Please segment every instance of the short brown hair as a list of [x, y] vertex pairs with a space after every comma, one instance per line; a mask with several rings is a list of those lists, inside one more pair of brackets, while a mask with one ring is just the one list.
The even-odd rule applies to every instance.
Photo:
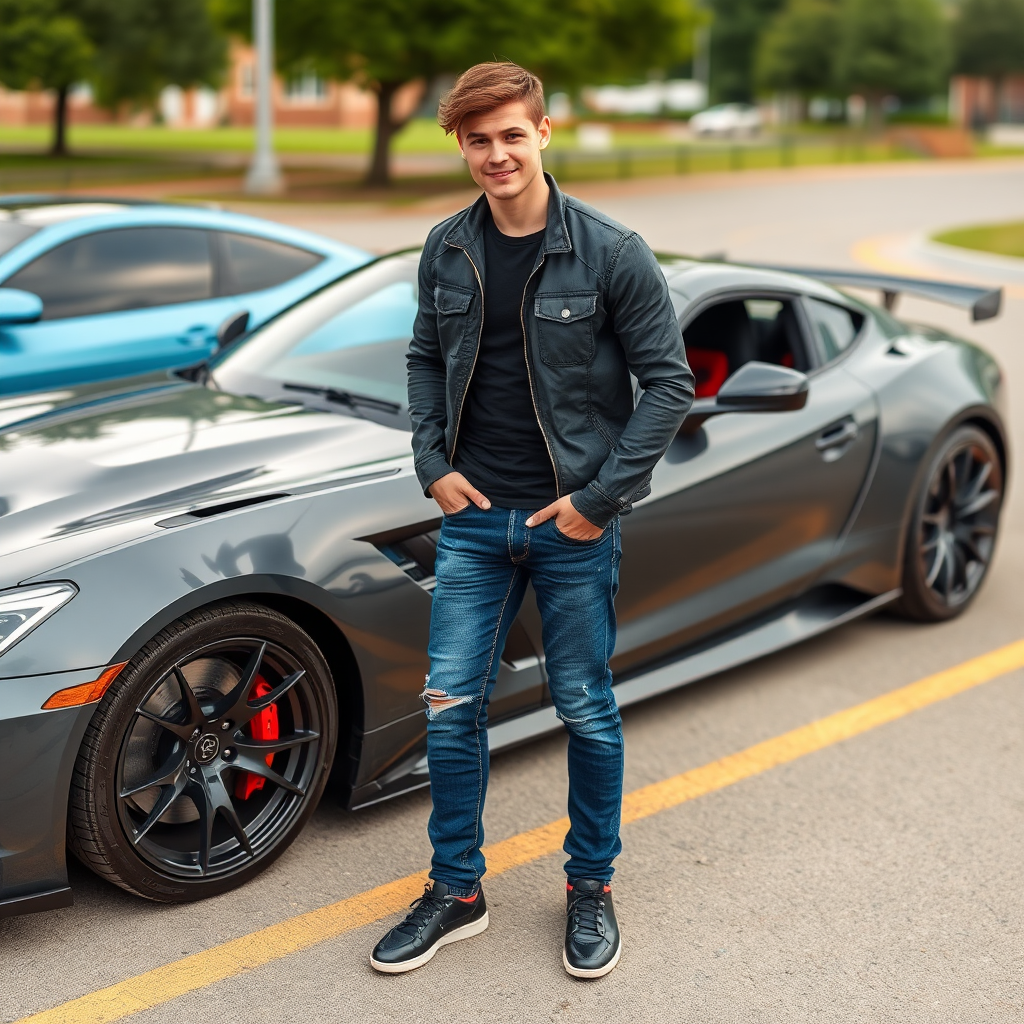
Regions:
[[457, 132], [461, 124], [468, 116], [488, 112], [507, 103], [523, 102], [534, 124], [539, 124], [545, 115], [543, 87], [539, 78], [531, 72], [513, 62], [487, 62], [473, 66], [458, 76], [452, 89], [442, 97], [438, 111], [438, 122], [447, 135]]

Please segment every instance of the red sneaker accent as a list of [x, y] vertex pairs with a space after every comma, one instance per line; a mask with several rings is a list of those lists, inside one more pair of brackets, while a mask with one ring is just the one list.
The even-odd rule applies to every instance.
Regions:
[[470, 903], [474, 903], [477, 899], [479, 895], [480, 890], [478, 889], [472, 896], [466, 897], [453, 897], [461, 902]]
[[573, 891], [573, 886], [569, 883], [567, 881], [566, 886], [566, 890], [569, 891]]
[[602, 890], [606, 893], [610, 892], [611, 887], [609, 886], [611, 885], [605, 885]]

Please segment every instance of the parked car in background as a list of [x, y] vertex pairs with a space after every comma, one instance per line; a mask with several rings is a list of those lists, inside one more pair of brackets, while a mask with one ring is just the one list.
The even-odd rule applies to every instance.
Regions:
[[71, 198], [38, 195], [0, 198], [0, 394], [8, 395], [129, 376], [192, 364], [214, 354], [218, 326], [233, 313], [246, 311], [252, 328], [371, 257], [362, 251], [317, 235], [256, 218], [207, 208], [113, 199]]
[[[183, 372], [35, 395], [35, 411], [0, 398], [0, 498], [0, 916], [60, 906], [71, 900], [63, 843], [103, 878], [155, 901], [182, 902], [226, 891], [264, 870], [300, 832], [331, 776], [336, 799], [353, 810], [429, 783], [423, 691], [440, 514], [416, 480], [410, 440], [405, 357], [417, 312], [417, 253], [382, 258], [320, 290], [204, 364]], [[824, 283], [923, 295], [969, 307], [977, 320], [999, 312], [999, 291], [843, 271], [797, 273], [667, 258], [663, 268], [696, 379], [696, 398], [684, 425], [653, 473], [652, 494], [624, 518], [614, 689], [621, 707], [785, 647], [888, 605], [924, 622], [949, 619], [966, 608], [981, 586], [994, 553], [1008, 463], [1001, 370], [988, 353], [939, 330], [905, 323]], [[529, 596], [508, 635], [487, 716], [491, 751], [561, 727], [547, 690], [539, 613]], [[548, 299], [547, 344], [527, 358], [552, 359], [559, 386], [572, 391], [587, 381], [599, 308], [578, 293]], [[443, 353], [478, 341], [465, 324], [479, 292], [444, 291]], [[538, 299], [524, 315], [547, 316]]]
[[689, 122], [690, 130], [693, 135], [700, 137], [728, 137], [751, 136], [758, 134], [763, 124], [763, 120], [758, 108], [752, 105], [739, 103], [727, 103], [713, 106], [694, 115]]

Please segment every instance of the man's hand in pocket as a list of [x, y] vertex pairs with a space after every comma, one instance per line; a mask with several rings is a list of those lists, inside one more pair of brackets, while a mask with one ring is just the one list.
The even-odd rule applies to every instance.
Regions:
[[570, 500], [570, 496], [566, 495], [537, 512], [526, 521], [526, 527], [535, 527], [554, 517], [556, 527], [565, 537], [580, 541], [588, 541], [598, 539], [604, 531], [601, 527], [596, 526], [579, 513]]
[[430, 486], [429, 492], [446, 516], [464, 510], [471, 503], [485, 510], [490, 508], [490, 501], [481, 493], [460, 473], [453, 471], [438, 480]]

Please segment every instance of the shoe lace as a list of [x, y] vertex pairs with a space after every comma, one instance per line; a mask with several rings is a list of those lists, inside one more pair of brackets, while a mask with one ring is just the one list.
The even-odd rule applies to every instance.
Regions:
[[426, 888], [423, 895], [415, 900], [410, 904], [411, 910], [402, 923], [394, 930], [414, 935], [423, 929], [435, 915], [443, 911], [445, 907], [444, 899], [433, 895], [430, 888]]
[[602, 894], [595, 894], [580, 895], [573, 903], [571, 913], [573, 921], [575, 934], [584, 941], [595, 942], [605, 937], [604, 913], [605, 900]]

